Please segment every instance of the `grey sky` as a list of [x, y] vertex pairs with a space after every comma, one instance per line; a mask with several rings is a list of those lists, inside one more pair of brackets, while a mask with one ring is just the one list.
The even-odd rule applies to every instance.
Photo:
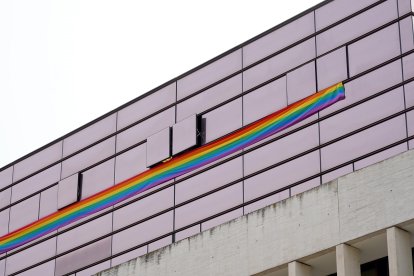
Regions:
[[321, 1], [307, 0], [281, 1], [275, 0], [248, 1], [244, 0], [177, 1], [88, 0], [5, 0], [0, 2], [0, 124], [1, 128], [0, 143], [0, 167], [5, 165], [109, 111], [161, 84], [239, 44], [316, 4]]

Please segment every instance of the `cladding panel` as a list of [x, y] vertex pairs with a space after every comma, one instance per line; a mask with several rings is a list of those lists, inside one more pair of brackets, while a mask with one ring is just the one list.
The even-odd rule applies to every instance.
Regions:
[[243, 208], [239, 208], [237, 209], [232, 211], [212, 219], [205, 222], [201, 224], [201, 230], [204, 231], [205, 231], [212, 228], [237, 218], [243, 216]]
[[407, 143], [402, 143], [404, 144], [401, 144], [383, 151], [366, 158], [363, 159], [354, 163], [355, 170], [358, 170], [371, 165], [387, 159], [408, 150]]
[[247, 153], [244, 157], [244, 166], [245, 174], [248, 175], [253, 173], [259, 170], [282, 161], [297, 154], [299, 154], [311, 148], [319, 145], [319, 133], [318, 126], [315, 124], [304, 129], [264, 146], [254, 151]]
[[322, 184], [327, 183], [333, 180], [342, 176], [353, 172], [354, 171], [353, 166], [353, 164], [348, 164], [350, 165], [344, 166], [333, 171], [322, 175]]
[[61, 159], [62, 155], [62, 140], [30, 156], [14, 165], [13, 180], [14, 182], [23, 178]]
[[[316, 37], [318, 55], [323, 54], [352, 40], [394, 19], [398, 17], [396, 0], [392, 0], [390, 1], [386, 1], [369, 10], [362, 13], [342, 23], [323, 32]], [[342, 12], [338, 13], [342, 15]]]
[[114, 185], [115, 162], [114, 158], [105, 162], [94, 167], [89, 170], [82, 173], [82, 178], [81, 199], [86, 198]]
[[156, 250], [166, 246], [172, 243], [172, 236], [168, 236], [161, 239], [151, 243], [148, 246], [148, 253]]
[[114, 154], [115, 152], [115, 137], [112, 137], [98, 144], [67, 159], [62, 162], [62, 170], [61, 177], [65, 178], [102, 160]]
[[8, 233], [9, 232], [8, 230], [9, 226], [10, 208], [8, 209], [6, 209], [0, 212], [0, 235], [2, 236]]
[[100, 263], [89, 268], [83, 270], [76, 273], [76, 276], [90, 276], [95, 274], [99, 272], [107, 269], [110, 268], [111, 263], [110, 261], [106, 261], [101, 263]]
[[315, 11], [316, 23], [316, 30], [318, 31], [356, 12], [378, 1], [379, 0], [335, 0], [319, 8]]
[[123, 251], [161, 236], [173, 230], [173, 212], [171, 211], [169, 212], [151, 219], [122, 231], [113, 235], [112, 255]]
[[375, 66], [400, 54], [399, 31], [398, 24], [394, 24], [371, 35], [352, 44], [348, 47], [349, 55], [349, 66], [350, 76], [353, 76]]
[[65, 252], [71, 249], [84, 244], [111, 232], [112, 230], [112, 214], [107, 214], [75, 228], [69, 231], [60, 234], [57, 238], [57, 254]]
[[139, 248], [128, 252], [117, 257], [111, 259], [111, 263], [112, 267], [128, 261], [132, 259], [134, 259], [147, 253], [147, 246], [144, 246]]
[[82, 267], [86, 266], [110, 256], [111, 254], [111, 238], [106, 238], [72, 252], [62, 256], [56, 259], [56, 268], [55, 275], [58, 276], [64, 275]]
[[200, 233], [200, 225], [197, 225], [193, 226], [184, 230], [180, 231], [175, 234], [175, 240], [178, 241], [185, 239], [189, 237], [197, 234]]
[[207, 65], [188, 75], [177, 81], [177, 98], [178, 100], [182, 99], [207, 86], [219, 80], [228, 76], [237, 71], [242, 69], [242, 61], [241, 48]]
[[347, 79], [347, 68], [346, 47], [341, 48], [321, 57], [317, 59], [316, 64], [317, 62], [317, 74], [318, 88], [323, 89], [341, 81]]
[[[20, 276], [33, 276], [37, 275], [46, 276], [54, 276], [55, 274], [55, 260], [53, 260], [41, 265], [37, 266], [33, 268], [18, 274]], [[2, 275], [1, 272], [0, 275]]]
[[33, 246], [25, 250], [10, 256], [6, 260], [6, 275], [9, 275], [44, 260], [51, 257], [55, 255], [56, 249], [56, 237], [55, 237]]
[[343, 100], [321, 111], [319, 115], [324, 116], [354, 103], [368, 97], [373, 95], [401, 82], [402, 80], [401, 63], [400, 61], [396, 61], [391, 63], [369, 73], [355, 79], [345, 84], [345, 92], [346, 98]]
[[38, 191], [58, 182], [60, 180], [61, 164], [56, 165], [51, 167], [23, 181], [18, 183], [11, 188], [13, 189], [12, 202], [17, 201]]
[[243, 75], [243, 87], [244, 91], [248, 90], [262, 83], [278, 76], [284, 73], [289, 70], [294, 68], [310, 60], [315, 57], [315, 39], [311, 38], [302, 43], [287, 50], [255, 66], [245, 71]]
[[243, 124], [246, 125], [260, 119], [265, 116], [270, 114], [287, 106], [286, 81], [286, 77], [282, 77], [243, 96]]
[[113, 114], [79, 131], [64, 139], [63, 144], [63, 158], [105, 137], [115, 132], [116, 130], [116, 114]]
[[315, 63], [311, 62], [304, 65], [299, 68], [287, 73], [287, 91], [288, 105], [298, 101], [309, 96], [314, 93], [315, 93], [316, 89], [316, 82]]
[[319, 151], [315, 151], [286, 163], [249, 178], [244, 181], [245, 185], [244, 188], [245, 196], [244, 195], [245, 202], [251, 200], [263, 195], [285, 187], [288, 185], [320, 172], [319, 157]]
[[358, 133], [321, 149], [322, 165], [322, 169], [325, 170], [336, 166], [350, 160], [371, 152], [406, 137], [406, 124], [404, 115], [397, 117]]
[[117, 230], [155, 214], [173, 206], [174, 204], [174, 187], [171, 187], [160, 191], [154, 194], [141, 199], [128, 205], [113, 212], [114, 222], [114, 230]]
[[314, 13], [311, 12], [270, 33], [250, 43], [243, 48], [243, 64], [245, 67], [264, 58], [269, 55], [274, 53], [314, 33]]
[[79, 174], [73, 174], [73, 175], [62, 180], [58, 183], [58, 209], [60, 209], [69, 205], [77, 201], [78, 201], [79, 189]]
[[407, 116], [407, 122], [408, 132], [408, 136], [410, 136], [414, 135], [414, 110], [413, 110], [409, 112], [408, 112], [406, 116]]
[[403, 88], [400, 87], [387, 93], [349, 109], [334, 116], [320, 122], [320, 127], [321, 143], [325, 143], [352, 131], [396, 113], [404, 109], [404, 97]]
[[115, 170], [115, 183], [118, 183], [131, 177], [146, 170], [147, 170], [146, 163], [146, 143], [136, 147], [126, 152], [121, 154], [116, 157]]
[[191, 199], [195, 197], [222, 186], [240, 178], [242, 178], [243, 174], [243, 166], [242, 168], [243, 161], [241, 157], [239, 157], [223, 164], [206, 171], [188, 179], [182, 182], [176, 184], [176, 204], [178, 204]]
[[401, 47], [402, 53], [404, 53], [413, 49], [414, 49], [414, 40], [413, 21], [413, 17], [411, 16], [401, 20], [399, 23], [401, 40]]
[[1, 189], [9, 185], [14, 181], [12, 180], [13, 174], [13, 168], [12, 166], [5, 169], [0, 172], [0, 189]]
[[197, 119], [196, 115], [193, 115], [179, 122], [173, 126], [172, 133], [173, 137], [172, 138], [172, 154], [174, 155], [193, 147], [197, 145], [197, 138], [198, 134], [197, 123]]
[[399, 14], [400, 16], [412, 11], [411, 2], [413, 1], [409, 0], [398, 0]]
[[12, 206], [10, 210], [10, 218], [9, 231], [13, 231], [26, 225], [37, 220], [39, 213], [39, 201], [41, 195], [37, 194], [17, 204]]
[[254, 202], [245, 206], [244, 209], [244, 213], [247, 214], [253, 212], [257, 210], [273, 204], [289, 197], [290, 196], [290, 192], [289, 190], [285, 190], [283, 191]]
[[291, 196], [293, 196], [304, 192], [311, 189], [319, 186], [320, 184], [321, 186], [321, 181], [319, 177], [318, 177], [305, 182], [295, 186], [290, 189], [291, 193]]
[[12, 188], [9, 188], [0, 192], [0, 209], [5, 207], [9, 205], [11, 201], [11, 192]]
[[171, 144], [170, 146], [171, 138], [171, 128], [166, 128], [154, 134], [147, 138], [146, 149], [146, 163], [147, 167], [149, 167], [161, 162], [161, 161], [165, 160], [171, 156]]
[[175, 122], [175, 107], [172, 107], [140, 123], [125, 130], [117, 135], [116, 148], [117, 152], [124, 150], [140, 142], [144, 141], [150, 136], [158, 132], [167, 127], [172, 126]]
[[177, 105], [177, 120], [180, 121], [194, 114], [198, 114], [211, 108], [218, 104], [238, 95], [242, 92], [242, 78], [241, 73], [208, 89], [182, 102]]
[[117, 125], [117, 130], [122, 129], [131, 124], [150, 115], [155, 112], [169, 105], [174, 103], [176, 99], [176, 83], [174, 82], [159, 90], [127, 106], [118, 112]]
[[56, 185], [52, 187], [42, 192], [41, 191], [40, 197], [39, 218], [42, 218], [57, 211], [58, 209], [58, 186]]
[[242, 100], [243, 99], [239, 98], [202, 116], [202, 127], [204, 131], [203, 135], [203, 139], [202, 143], [207, 143], [227, 134], [242, 127]]
[[410, 54], [410, 55], [403, 57], [403, 64], [404, 80], [407, 80], [414, 77], [414, 54]]
[[176, 209], [175, 214], [175, 227], [178, 229], [200, 220], [216, 214], [242, 203], [243, 201], [243, 192], [242, 183], [238, 183], [219, 191], [202, 198], [180, 207]]

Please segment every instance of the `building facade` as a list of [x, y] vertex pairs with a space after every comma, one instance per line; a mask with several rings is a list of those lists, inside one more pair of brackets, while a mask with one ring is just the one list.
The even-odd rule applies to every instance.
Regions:
[[[140, 193], [51, 231], [0, 253], [0, 275], [90, 275], [136, 258], [172, 244], [183, 247], [183, 239], [196, 235], [196, 245], [214, 227], [233, 220], [240, 226], [261, 209], [266, 219], [271, 209], [268, 205], [295, 202], [304, 191], [303, 198], [322, 200], [330, 195], [314, 197], [335, 185], [331, 181], [348, 174], [356, 175], [366, 167], [397, 155], [403, 156], [414, 147], [414, 43], [412, 6], [409, 0], [336, 0], [324, 2], [273, 28], [64, 136], [0, 169], [0, 236], [7, 237], [24, 227], [70, 208], [138, 175], [148, 173], [180, 156], [216, 142], [266, 116], [291, 105], [337, 83], [344, 83], [345, 99], [274, 135]], [[246, 275], [261, 273], [285, 273], [287, 263], [327, 249], [394, 225], [384, 224], [380, 228], [341, 239], [332, 239], [324, 246], [286, 256], [275, 263], [264, 261], [240, 273]], [[387, 235], [399, 236], [397, 228], [389, 228]], [[347, 248], [340, 247], [342, 253], [352, 255]], [[409, 157], [397, 159], [410, 164]], [[174, 274], [161, 269], [158, 274]], [[323, 272], [329, 274], [338, 272], [331, 269]], [[328, 236], [335, 233], [323, 232]], [[294, 229], [288, 229], [294, 236]], [[364, 258], [370, 262], [376, 259]]]
[[414, 199], [413, 173], [414, 169], [414, 151], [409, 151], [352, 173], [238, 218], [140, 257], [101, 272], [98, 276], [167, 275], [249, 275], [272, 276], [300, 276], [323, 275], [354, 276], [413, 275], [412, 248], [414, 244], [414, 207], [412, 203]]

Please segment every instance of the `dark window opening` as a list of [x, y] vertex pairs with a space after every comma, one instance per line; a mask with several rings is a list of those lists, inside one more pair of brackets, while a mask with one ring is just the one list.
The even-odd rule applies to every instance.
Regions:
[[206, 131], [206, 118], [204, 118], [200, 115], [197, 116], [196, 125], [196, 129], [197, 135], [196, 133], [197, 142], [197, 146], [199, 146], [205, 143]]
[[[361, 276], [389, 276], [388, 261], [388, 257], [383, 257], [383, 258], [372, 261], [361, 265]], [[334, 273], [327, 276], [335, 276], [338, 274]]]
[[80, 201], [82, 196], [83, 179], [83, 174], [81, 173], [79, 173], [78, 176], [78, 182], [77, 197], [77, 201]]

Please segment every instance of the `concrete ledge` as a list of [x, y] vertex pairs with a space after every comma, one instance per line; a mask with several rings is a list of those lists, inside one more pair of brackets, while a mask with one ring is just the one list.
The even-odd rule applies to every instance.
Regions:
[[318, 187], [211, 229], [189, 238], [97, 274], [102, 276], [117, 275], [199, 275], [252, 275], [271, 269], [360, 237], [414, 219], [414, 151], [409, 151]]

